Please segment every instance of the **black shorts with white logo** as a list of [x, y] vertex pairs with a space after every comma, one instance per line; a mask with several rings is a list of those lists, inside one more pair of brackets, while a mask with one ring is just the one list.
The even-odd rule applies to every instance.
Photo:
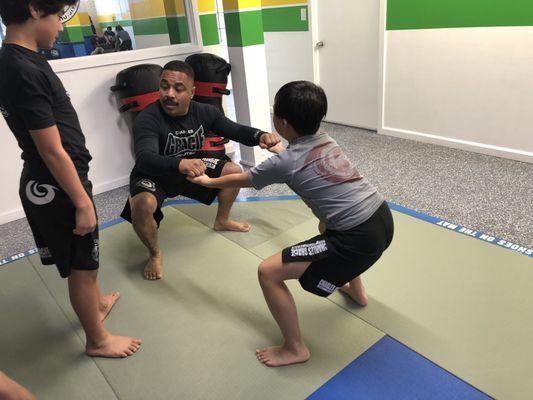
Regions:
[[326, 298], [334, 291], [366, 271], [378, 260], [391, 243], [393, 237], [394, 227], [392, 215], [385, 201], [374, 214], [365, 222], [347, 231], [341, 231], [327, 230], [322, 234], [290, 247], [286, 248], [282, 251], [282, 259], [283, 263], [301, 262], [310, 261], [311, 263], [299, 280], [302, 287], [307, 291]]
[[[23, 172], [20, 183], [19, 195], [29, 224], [32, 231], [41, 260], [43, 265], [56, 265], [62, 278], [70, 277], [71, 269], [80, 270], [95, 270], [99, 268], [99, 239], [98, 226], [93, 232], [83, 236], [74, 235], [73, 231], [76, 226], [76, 209], [68, 195], [64, 192], [52, 177], [32, 177], [31, 173]], [[82, 183], [92, 201], [92, 183], [87, 180]]]
[[[190, 182], [182, 175], [177, 172], [175, 177], [150, 177], [144, 176], [134, 169], [130, 176], [130, 196], [133, 197], [138, 194], [144, 192], [151, 193], [156, 198], [158, 206], [154, 214], [154, 218], [159, 226], [164, 216], [161, 209], [163, 203], [165, 199], [174, 197], [181, 195], [198, 201], [209, 206], [215, 200], [220, 190], [208, 188]], [[222, 171], [226, 163], [230, 162], [229, 158], [220, 159], [216, 158], [200, 158], [206, 166], [205, 174], [212, 178], [216, 178], [222, 176]], [[131, 208], [129, 198], [120, 216], [131, 223]]]

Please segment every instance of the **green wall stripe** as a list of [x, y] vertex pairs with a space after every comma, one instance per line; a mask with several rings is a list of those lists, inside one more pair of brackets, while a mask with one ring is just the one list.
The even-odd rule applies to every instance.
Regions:
[[[308, 19], [309, 15], [307, 6], [303, 6], [299, 7], [288, 7], [272, 8], [262, 9], [263, 16], [264, 32], [277, 32], [300, 31], [308, 31], [309, 29]], [[305, 9], [306, 16], [306, 20], [302, 22], [301, 17], [302, 9]]]
[[183, 16], [177, 17], [167, 17], [167, 22], [170, 40], [170, 44], [174, 44], [189, 43], [190, 41], [187, 17]]
[[224, 15], [226, 27], [227, 43], [229, 47], [242, 47], [261, 44], [264, 44], [262, 13], [261, 9], [255, 11], [251, 11], [227, 13]]
[[155, 18], [151, 18], [139, 20], [133, 20], [132, 23], [135, 35], [144, 35], [165, 34], [169, 34], [168, 28], [167, 17], [157, 17]]
[[70, 27], [66, 26], [68, 27], [64, 27], [64, 29], [58, 36], [59, 41], [65, 43], [75, 43], [84, 42], [84, 37], [83, 30], [81, 26], [76, 26]]
[[85, 37], [89, 37], [93, 36], [93, 32], [91, 26], [82, 26], [83, 36]]
[[474, 27], [519, 26], [533, 26], [533, 0], [388, 0], [387, 21], [387, 30], [445, 28]]
[[219, 38], [217, 18], [216, 14], [208, 14], [200, 15], [200, 23], [203, 42], [204, 46], [220, 44]]
[[121, 21], [105, 22], [99, 22], [98, 25], [99, 27], [104, 29], [108, 27], [108, 26], [112, 26], [114, 28], [117, 26], [115, 25], [120, 25], [124, 27], [127, 26], [132, 26], [132, 20], [119, 20]]

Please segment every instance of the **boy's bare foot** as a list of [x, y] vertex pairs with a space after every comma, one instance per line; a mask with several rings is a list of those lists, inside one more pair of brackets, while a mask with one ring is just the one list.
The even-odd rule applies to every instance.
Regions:
[[270, 367], [276, 367], [306, 362], [310, 357], [310, 353], [307, 347], [304, 345], [300, 350], [290, 350], [282, 346], [275, 346], [256, 350], [256, 358], [262, 363]]
[[92, 357], [121, 358], [124, 358], [132, 355], [138, 351], [141, 345], [141, 341], [130, 337], [113, 336], [109, 335], [105, 340], [98, 344], [86, 344], [86, 354]]
[[114, 293], [107, 295], [103, 296], [101, 300], [100, 307], [100, 320], [103, 322], [107, 316], [108, 316], [111, 310], [116, 303], [120, 297], [120, 293], [118, 292], [114, 292]]
[[240, 222], [231, 220], [227, 220], [225, 221], [215, 221], [214, 226], [214, 230], [217, 231], [227, 231], [246, 232], [250, 231], [251, 227], [251, 225], [245, 222]]
[[163, 270], [162, 255], [156, 256], [150, 256], [150, 259], [144, 270], [144, 275], [145, 279], [150, 280], [157, 280], [163, 278]]
[[355, 302], [361, 306], [366, 306], [368, 301], [367, 294], [366, 296], [366, 291], [362, 283], [354, 284], [351, 281], [340, 288], [339, 290], [352, 298]]

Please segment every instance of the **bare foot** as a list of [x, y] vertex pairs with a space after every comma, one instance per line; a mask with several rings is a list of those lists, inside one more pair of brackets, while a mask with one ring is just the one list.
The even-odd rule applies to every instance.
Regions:
[[275, 346], [256, 350], [256, 358], [262, 363], [270, 367], [275, 367], [306, 362], [310, 357], [310, 353], [307, 347], [305, 345], [299, 350], [290, 350], [282, 346]]
[[217, 231], [229, 231], [246, 232], [250, 231], [251, 227], [251, 225], [245, 222], [240, 222], [231, 220], [227, 220], [225, 221], [215, 221], [214, 226], [214, 230]]
[[361, 306], [366, 306], [368, 301], [367, 294], [366, 296], [366, 291], [362, 283], [353, 284], [351, 281], [343, 286], [339, 290], [346, 294], [351, 298], [358, 304]]
[[116, 303], [120, 297], [120, 293], [118, 292], [114, 292], [114, 293], [107, 295], [103, 296], [100, 303], [100, 320], [103, 322], [110, 312], [113, 307]]
[[163, 278], [163, 270], [162, 257], [161, 255], [154, 257], [151, 256], [149, 261], [144, 270], [144, 275], [145, 279], [150, 280], [157, 280]]
[[124, 358], [132, 355], [138, 351], [141, 345], [141, 341], [130, 337], [113, 336], [109, 335], [105, 340], [98, 344], [86, 344], [86, 354], [92, 357], [121, 358]]

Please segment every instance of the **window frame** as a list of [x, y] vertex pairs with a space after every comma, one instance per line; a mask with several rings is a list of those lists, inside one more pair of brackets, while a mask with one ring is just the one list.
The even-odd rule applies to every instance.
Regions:
[[48, 61], [55, 73], [102, 67], [112, 65], [143, 61], [158, 58], [201, 52], [203, 48], [197, 2], [192, 0], [182, 0], [184, 1], [189, 28], [191, 42], [187, 43], [128, 51], [102, 54], [90, 56], [75, 57]]

